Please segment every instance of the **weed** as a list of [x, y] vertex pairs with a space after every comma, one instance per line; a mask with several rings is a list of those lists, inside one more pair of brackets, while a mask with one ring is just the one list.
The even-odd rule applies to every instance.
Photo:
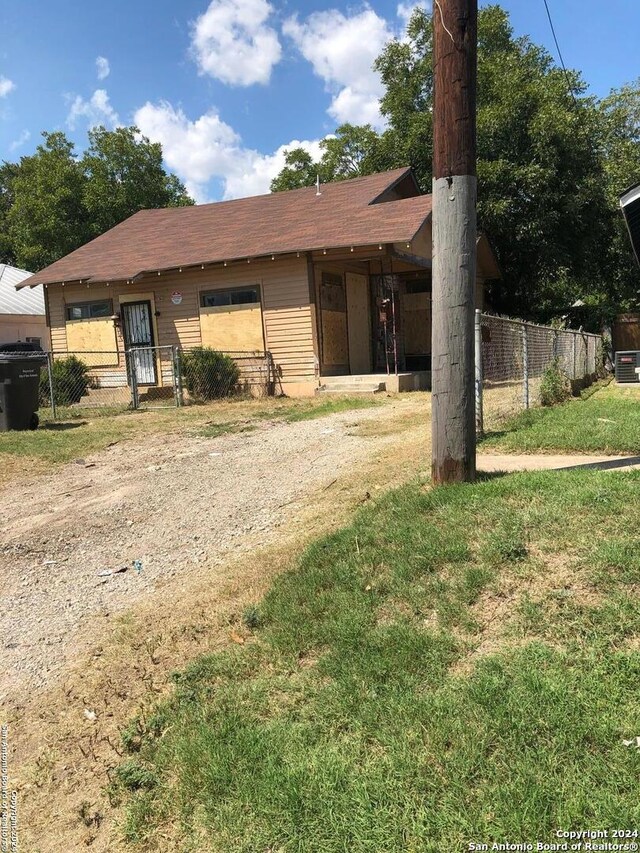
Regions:
[[552, 406], [566, 401], [571, 395], [571, 389], [570, 382], [567, 375], [560, 367], [560, 361], [557, 356], [551, 362], [544, 372], [541, 379], [540, 392], [541, 404], [544, 406]]
[[263, 619], [259, 608], [255, 605], [249, 605], [244, 611], [242, 617], [242, 621], [245, 626], [250, 629], [253, 630], [260, 628], [263, 624]]
[[131, 791], [144, 790], [150, 790], [156, 785], [157, 781], [155, 774], [144, 767], [136, 760], [130, 759], [119, 765], [116, 769], [116, 776], [118, 781], [124, 789]]

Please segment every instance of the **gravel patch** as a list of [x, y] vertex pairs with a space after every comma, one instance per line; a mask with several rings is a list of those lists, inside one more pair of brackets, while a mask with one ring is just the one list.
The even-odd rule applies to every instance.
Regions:
[[179, 587], [182, 578], [224, 562], [230, 556], [277, 541], [291, 514], [304, 507], [306, 496], [327, 485], [394, 439], [394, 435], [363, 437], [349, 433], [355, 423], [389, 419], [395, 404], [295, 423], [259, 423], [255, 431], [208, 438], [184, 434], [154, 435], [141, 442], [123, 442], [90, 457], [66, 465], [45, 476], [14, 482], [0, 493], [3, 541], [0, 547], [0, 570], [4, 585], [0, 613], [0, 705], [19, 703], [29, 690], [45, 687], [87, 646], [108, 620], [140, 601]]

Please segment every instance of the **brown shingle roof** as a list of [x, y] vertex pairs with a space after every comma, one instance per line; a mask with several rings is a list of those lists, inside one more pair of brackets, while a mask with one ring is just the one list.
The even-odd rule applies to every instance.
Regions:
[[397, 184], [410, 173], [406, 168], [389, 172], [323, 185], [319, 197], [314, 187], [198, 206], [140, 211], [102, 235], [52, 264], [23, 282], [23, 286], [66, 281], [112, 281], [132, 279], [145, 272], [273, 254], [337, 247], [410, 241], [431, 213], [431, 196], [417, 196], [372, 204], [385, 191]]

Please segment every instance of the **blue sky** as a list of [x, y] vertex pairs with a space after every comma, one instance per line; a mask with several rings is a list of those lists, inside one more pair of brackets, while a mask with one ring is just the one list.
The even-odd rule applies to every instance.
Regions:
[[[42, 130], [63, 129], [81, 150], [88, 126], [137, 123], [148, 137], [162, 142], [167, 166], [181, 177], [199, 202], [264, 192], [282, 166], [285, 147], [300, 141], [315, 154], [320, 140], [342, 122], [382, 124], [377, 106], [380, 84], [370, 65], [390, 37], [401, 36], [411, 3], [380, 1], [350, 6], [333, 0], [109, 0], [99, 3], [76, 0], [25, 0], [3, 4], [0, 14], [0, 159], [14, 160], [35, 150]], [[581, 70], [593, 93], [600, 96], [637, 77], [637, 34], [640, 30], [640, 3], [636, 0], [549, 0], [566, 65]], [[527, 34], [556, 54], [542, 0], [503, 0], [517, 34]]]

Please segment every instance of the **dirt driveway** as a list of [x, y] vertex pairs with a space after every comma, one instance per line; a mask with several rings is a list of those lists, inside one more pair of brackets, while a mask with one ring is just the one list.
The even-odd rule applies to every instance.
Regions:
[[380, 406], [293, 423], [257, 421], [253, 431], [206, 438], [187, 430], [124, 441], [95, 454], [0, 489], [3, 536], [0, 551], [3, 592], [0, 613], [0, 720], [9, 723], [9, 783], [18, 790], [20, 848], [39, 853], [90, 849], [102, 853], [125, 850], [117, 824], [119, 817], [105, 792], [114, 766], [121, 762], [120, 733], [136, 714], [145, 714], [171, 687], [170, 673], [198, 655], [249, 639], [241, 618], [244, 607], [260, 600], [275, 575], [288, 567], [308, 541], [348, 519], [354, 508], [429, 466], [429, 405], [426, 393], [388, 399]]
[[145, 600], [152, 600], [237, 555], [277, 541], [282, 527], [303, 508], [313, 490], [326, 489], [352, 467], [395, 440], [395, 429], [377, 428], [417, 413], [424, 402], [409, 398], [383, 406], [295, 423], [258, 423], [255, 431], [209, 438], [184, 434], [154, 435], [141, 442], [122, 442], [98, 454], [58, 468], [53, 476], [41, 476], [0, 491], [0, 515], [4, 532], [0, 558], [4, 603], [0, 617], [0, 703], [12, 705], [32, 689], [47, 686], [101, 631], [105, 621]]

